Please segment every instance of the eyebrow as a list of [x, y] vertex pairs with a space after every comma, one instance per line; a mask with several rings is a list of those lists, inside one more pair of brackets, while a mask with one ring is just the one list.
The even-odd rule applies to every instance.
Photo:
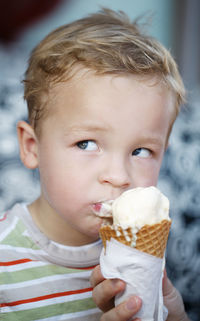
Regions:
[[159, 145], [157, 144], [161, 145], [163, 144], [163, 140], [159, 137], [148, 135], [141, 135], [140, 140], [140, 141], [145, 143], [147, 142], [152, 144]]
[[98, 124], [84, 123], [85, 124], [80, 123], [82, 124], [77, 124], [70, 126], [69, 127], [68, 131], [71, 132], [91, 132], [95, 131], [102, 132], [109, 130], [110, 130], [110, 126]]
[[[90, 123], [84, 122], [86, 123], [77, 123], [68, 127], [65, 134], [66, 136], [72, 133], [76, 134], [81, 133], [100, 132], [104, 132], [109, 131], [111, 130], [111, 126], [105, 124], [101, 125], [101, 123], [94, 123], [88, 122]], [[158, 136], [150, 134], [146, 133], [148, 134], [141, 134], [139, 140], [141, 144], [144, 144], [148, 142], [148, 143], [156, 145], [163, 145], [164, 141]]]

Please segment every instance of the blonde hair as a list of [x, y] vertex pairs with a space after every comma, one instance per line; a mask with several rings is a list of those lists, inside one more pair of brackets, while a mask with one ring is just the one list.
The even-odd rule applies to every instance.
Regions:
[[169, 51], [156, 40], [142, 32], [141, 32], [137, 22], [131, 23], [128, 17], [122, 12], [116, 12], [105, 8], [100, 11], [87, 17], [66, 25], [60, 27], [48, 35], [33, 51], [30, 58], [28, 68], [25, 74], [24, 87], [24, 97], [27, 101], [29, 113], [29, 120], [34, 129], [37, 129], [38, 123], [45, 113], [46, 109], [48, 93], [52, 85], [59, 82], [68, 80], [73, 77], [78, 66], [94, 71], [97, 75], [109, 74], [118, 75], [123, 74], [146, 75], [159, 76], [174, 94], [176, 99], [175, 106], [175, 119], [179, 111], [179, 107], [184, 100], [185, 94], [185, 90], [175, 62]]

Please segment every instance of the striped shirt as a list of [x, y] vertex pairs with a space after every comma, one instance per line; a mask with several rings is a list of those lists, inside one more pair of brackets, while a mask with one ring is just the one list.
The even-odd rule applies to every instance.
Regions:
[[88, 245], [77, 247], [64, 246], [48, 239], [37, 227], [34, 223], [26, 205], [22, 204], [16, 204], [11, 210], [0, 216], [0, 320], [11, 321], [27, 321], [31, 320], [44, 321], [71, 320], [91, 321], [100, 319], [101, 313], [92, 300], [92, 290], [89, 280], [91, 272], [94, 266], [98, 264], [102, 246], [100, 241]]

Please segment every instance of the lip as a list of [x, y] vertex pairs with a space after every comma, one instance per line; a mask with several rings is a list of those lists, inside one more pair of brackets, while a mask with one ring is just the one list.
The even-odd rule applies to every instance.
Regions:
[[93, 204], [92, 207], [94, 214], [100, 217], [111, 217], [112, 215], [111, 211], [111, 207], [113, 200], [108, 200], [106, 201], [99, 201]]
[[99, 213], [101, 210], [102, 206], [102, 202], [98, 202], [94, 204], [93, 203], [92, 207], [95, 213]]

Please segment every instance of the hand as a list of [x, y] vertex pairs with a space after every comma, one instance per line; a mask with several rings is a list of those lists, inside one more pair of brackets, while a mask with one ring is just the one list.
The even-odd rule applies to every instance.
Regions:
[[[100, 269], [99, 264], [94, 270], [91, 277], [91, 284], [94, 288], [93, 291], [93, 298], [98, 307], [104, 312], [101, 321], [127, 321], [139, 311], [142, 305], [142, 301], [139, 297], [135, 296], [131, 296], [128, 301], [126, 301], [115, 307], [114, 306], [114, 296], [125, 289], [125, 283], [120, 280], [105, 280], [102, 275]], [[164, 271], [163, 286], [163, 295], [164, 303], [168, 310], [168, 317], [166, 321], [190, 321], [186, 314], [182, 298], [179, 292], [175, 288], [167, 277], [166, 271]], [[139, 321], [141, 319], [135, 319], [135, 320]]]
[[[131, 296], [128, 300], [122, 303], [115, 307], [114, 306], [114, 299], [115, 295], [122, 291], [124, 291], [125, 287], [125, 283], [123, 281], [115, 279], [104, 279], [102, 275], [100, 269], [99, 264], [93, 271], [91, 278], [91, 284], [93, 288], [93, 299], [96, 304], [104, 313], [101, 318], [101, 321], [127, 321], [137, 313], [140, 309], [142, 305], [142, 301], [139, 297], [135, 296]], [[136, 321], [142, 321], [138, 318], [133, 320]]]
[[173, 286], [171, 282], [168, 278], [167, 275], [166, 270], [164, 271], [163, 284], [163, 293], [164, 305], [167, 307], [168, 311], [168, 317], [166, 321], [190, 321], [186, 314], [182, 298], [180, 294], [177, 289]]

